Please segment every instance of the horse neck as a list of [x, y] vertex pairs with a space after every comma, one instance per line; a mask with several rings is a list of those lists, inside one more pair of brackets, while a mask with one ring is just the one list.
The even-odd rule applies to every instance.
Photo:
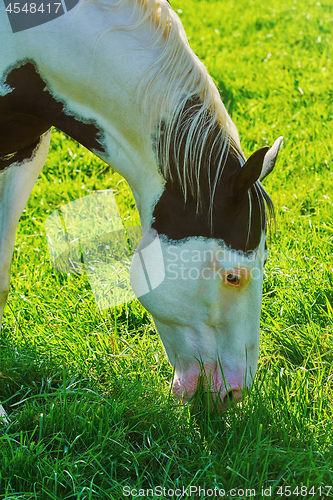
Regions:
[[[166, 40], [162, 35], [156, 39], [156, 24], [148, 20], [127, 31], [119, 28], [133, 21], [133, 1], [118, 2], [117, 8], [104, 9], [96, 2], [87, 2], [52, 23], [52, 31], [47, 24], [11, 36], [7, 46], [14, 42], [16, 56], [11, 55], [12, 61], [33, 60], [49, 91], [56, 101], [62, 103], [67, 113], [86, 123], [95, 123], [100, 131], [101, 150], [94, 151], [128, 180], [136, 199], [143, 226], [151, 225], [153, 207], [162, 193], [165, 182], [160, 170], [152, 142], [155, 129], [168, 112], [172, 114], [174, 105], [183, 92], [188, 92], [187, 72], [170, 51], [172, 64], [166, 68], [163, 58]], [[183, 57], [189, 54], [189, 65], [194, 67], [192, 85], [197, 86], [197, 76], [203, 76], [201, 85], [203, 89], [214, 93], [206, 73], [191, 51], [182, 47], [183, 39], [175, 33]], [[165, 84], [168, 93], [173, 96], [171, 109], [167, 109], [168, 99], [164, 99], [164, 109], [160, 110], [159, 99], [163, 94]], [[39, 114], [44, 121], [53, 124], [52, 108], [48, 110], [44, 107]], [[149, 82], [142, 101], [138, 101], [138, 90], [143, 82]], [[75, 139], [87, 146], [84, 135], [76, 134]], [[222, 113], [227, 125], [232, 128], [232, 123], [226, 113]], [[63, 130], [73, 136], [72, 130]], [[143, 115], [150, 118], [143, 120]]]
[[[153, 130], [142, 126], [142, 112], [151, 117], [151, 123], [158, 122], [158, 117], [152, 114], [157, 112], [156, 107], [149, 109], [150, 101], [145, 101], [143, 110], [138, 97], [138, 89], [145, 75], [154, 67], [153, 72], [158, 73], [159, 65], [155, 64], [164, 49], [162, 39], [150, 50], [155, 28], [153, 24], [146, 23], [129, 32], [117, 29], [131, 19], [132, 11], [131, 2], [124, 1], [115, 9], [102, 9], [97, 3], [87, 2], [52, 23], [53, 30], [47, 24], [9, 36], [8, 44], [14, 47], [4, 68], [27, 61], [33, 62], [51, 94], [57, 102], [62, 102], [67, 113], [86, 123], [95, 123], [100, 131], [101, 151], [92, 150], [100, 157], [127, 179], [135, 197], [143, 226], [147, 226], [151, 224], [152, 208], [163, 190], [164, 181], [158, 167], [152, 144]], [[54, 124], [52, 108], [38, 110], [38, 114], [48, 123]], [[63, 130], [83, 144], [88, 145], [84, 135], [75, 134], [70, 130]]]

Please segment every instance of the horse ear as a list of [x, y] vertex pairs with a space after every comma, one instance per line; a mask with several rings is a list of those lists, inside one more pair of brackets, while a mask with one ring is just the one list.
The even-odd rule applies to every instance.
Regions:
[[264, 158], [268, 151], [268, 145], [258, 150], [253, 153], [240, 170], [239, 170], [234, 174], [233, 185], [233, 193], [236, 198], [240, 197], [246, 194], [248, 190], [259, 178], [261, 174], [263, 168]]
[[274, 143], [272, 147], [267, 153], [265, 156], [262, 169], [259, 180], [262, 181], [273, 169], [274, 168], [277, 157], [279, 150], [283, 143], [283, 137], [279, 137]]

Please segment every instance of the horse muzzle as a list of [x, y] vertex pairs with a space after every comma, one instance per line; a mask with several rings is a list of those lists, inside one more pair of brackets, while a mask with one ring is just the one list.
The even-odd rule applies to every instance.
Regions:
[[185, 372], [180, 375], [176, 372], [173, 383], [173, 392], [184, 404], [188, 403], [192, 404], [200, 394], [206, 397], [209, 395], [210, 400], [209, 404], [211, 411], [215, 408], [222, 412], [231, 406], [241, 401], [246, 394], [247, 390], [244, 386], [244, 375], [240, 376], [224, 378], [215, 371], [212, 372], [211, 368], [206, 366], [200, 371]]

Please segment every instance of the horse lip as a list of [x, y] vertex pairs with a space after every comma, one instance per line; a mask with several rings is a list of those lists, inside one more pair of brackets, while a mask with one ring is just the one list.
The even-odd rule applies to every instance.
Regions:
[[[239, 385], [238, 388], [230, 388], [228, 392], [223, 389], [219, 391], [209, 391], [209, 397], [206, 390], [203, 396], [204, 407], [205, 406], [209, 405], [209, 412], [218, 411], [220, 414], [226, 411], [240, 402], [247, 393], [247, 389], [241, 389]], [[175, 387], [172, 388], [173, 393], [185, 404], [189, 405], [191, 413], [195, 411], [197, 406], [198, 398], [200, 395], [200, 389], [196, 389], [191, 396], [185, 391], [180, 392], [182, 386]]]
[[235, 381], [232, 383], [225, 381], [228, 388], [226, 390], [224, 381], [218, 378], [212, 380], [211, 388], [207, 390], [207, 385], [204, 374], [199, 373], [187, 378], [187, 381], [175, 376], [173, 384], [172, 392], [181, 400], [183, 404], [188, 404], [192, 406], [196, 401], [201, 391], [204, 395], [204, 398], [208, 397], [209, 393], [211, 399], [210, 404], [210, 411], [217, 406], [219, 411], [224, 411], [243, 399], [247, 391], [245, 387], [243, 388]]

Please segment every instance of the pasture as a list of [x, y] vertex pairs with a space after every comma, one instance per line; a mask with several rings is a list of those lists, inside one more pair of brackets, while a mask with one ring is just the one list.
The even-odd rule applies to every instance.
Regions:
[[333, 498], [333, 197], [332, 136], [333, 97], [332, 50], [333, 6], [331, 0], [274, 0], [264, 5], [262, 1], [171, 0], [172, 7], [178, 11], [192, 48], [204, 63], [221, 91], [222, 99], [238, 129], [243, 150], [247, 157], [257, 148], [272, 144], [280, 134], [285, 138], [275, 169], [263, 183], [275, 204], [276, 221], [271, 226], [261, 322], [261, 344], [259, 365], [253, 389], [244, 401], [223, 414], [209, 413], [204, 403], [190, 410], [170, 393], [172, 371], [150, 317], [137, 301], [102, 312], [97, 309], [86, 275], [61, 274], [52, 269], [45, 234], [45, 220], [56, 208], [101, 189], [113, 189], [123, 220], [139, 222], [134, 202], [126, 182], [106, 164], [55, 128], [46, 165], [37, 182], [19, 224], [12, 268], [11, 288], [0, 339], [0, 399], [9, 414], [9, 424], [0, 426], [0, 499], [83, 499], [160, 498], [158, 488], [166, 488], [164, 498], [187, 498], [183, 488], [195, 498], [220, 498], [214, 489], [226, 492], [224, 498]]

